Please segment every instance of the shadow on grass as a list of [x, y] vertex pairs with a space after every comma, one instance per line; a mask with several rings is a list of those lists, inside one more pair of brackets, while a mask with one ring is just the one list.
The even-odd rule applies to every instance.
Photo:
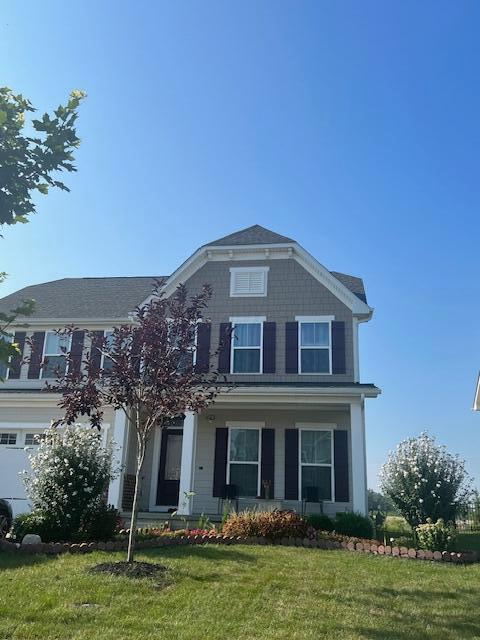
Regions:
[[180, 546], [164, 547], [156, 549], [144, 550], [136, 551], [151, 557], [163, 557], [176, 558], [199, 557], [206, 560], [219, 561], [246, 562], [253, 563], [257, 562], [256, 557], [250, 554], [231, 547], [228, 548], [211, 545], [202, 546]]
[[[475, 639], [480, 637], [480, 615], [478, 607], [478, 593], [477, 589], [452, 587], [451, 591], [442, 589], [428, 590], [420, 588], [381, 588], [366, 589], [363, 593], [349, 598], [352, 605], [360, 610], [371, 611], [373, 606], [378, 612], [378, 617], [382, 617], [382, 623], [378, 628], [374, 621], [370, 627], [364, 623], [358, 626], [350, 624], [345, 629], [345, 633], [357, 632], [359, 638], [374, 640], [383, 640], [387, 637], [397, 640], [430, 640], [439, 638], [446, 639]], [[385, 636], [385, 628], [391, 628], [391, 635]], [[339, 631], [339, 638], [343, 634]]]
[[30, 555], [21, 553], [0, 552], [0, 570], [2, 573], [10, 569], [14, 569], [42, 564], [56, 559], [57, 555], [35, 554]]

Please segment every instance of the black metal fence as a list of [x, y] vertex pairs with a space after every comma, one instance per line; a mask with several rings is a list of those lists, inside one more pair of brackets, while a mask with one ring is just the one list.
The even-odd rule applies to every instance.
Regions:
[[480, 500], [476, 500], [475, 502], [465, 507], [456, 519], [456, 527], [459, 532], [480, 532]]

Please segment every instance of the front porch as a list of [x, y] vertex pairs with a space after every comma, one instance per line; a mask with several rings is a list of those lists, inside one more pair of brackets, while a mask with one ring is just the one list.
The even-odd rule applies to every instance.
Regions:
[[[144, 523], [172, 520], [171, 512], [176, 511], [194, 524], [202, 513], [209, 516], [212, 521], [221, 519], [227, 496], [238, 510], [253, 508], [286, 508], [298, 511], [319, 512], [321, 508], [328, 514], [351, 510], [366, 514], [366, 477], [364, 405], [362, 389], [347, 394], [344, 389], [266, 389], [256, 388], [248, 391], [236, 389], [219, 397], [211, 409], [200, 415], [188, 414], [163, 432], [157, 431], [149, 443], [140, 485], [140, 509]], [[117, 481], [118, 508], [126, 515], [130, 508], [133, 491], [135, 460], [135, 433], [125, 428], [122, 477]], [[305, 494], [313, 488], [318, 490], [317, 499], [304, 504]]]

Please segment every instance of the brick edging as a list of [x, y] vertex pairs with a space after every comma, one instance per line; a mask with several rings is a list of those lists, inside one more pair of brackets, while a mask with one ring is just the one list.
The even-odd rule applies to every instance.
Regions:
[[[403, 547], [357, 542], [341, 542], [323, 539], [315, 540], [296, 538], [283, 538], [271, 541], [258, 537], [237, 537], [217, 535], [195, 535], [193, 536], [163, 536], [150, 539], [137, 541], [136, 546], [138, 550], [171, 546], [213, 544], [233, 545], [238, 544], [288, 546], [311, 548], [317, 548], [325, 550], [340, 550], [409, 559], [466, 564], [477, 562], [479, 558], [477, 552], [448, 552], [432, 551]], [[0, 539], [0, 551], [5, 551], [30, 555], [34, 554], [87, 553], [94, 551], [119, 551], [126, 550], [128, 546], [128, 541], [119, 540], [106, 542], [72, 543], [44, 543], [23, 545]]]

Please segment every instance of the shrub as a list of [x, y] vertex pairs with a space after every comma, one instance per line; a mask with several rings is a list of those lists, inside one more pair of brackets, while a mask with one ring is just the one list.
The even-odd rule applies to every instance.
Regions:
[[401, 536], [389, 538], [388, 543], [388, 544], [401, 547], [401, 546], [408, 547], [416, 546], [412, 537], [401, 535]]
[[82, 521], [82, 537], [90, 541], [107, 541], [113, 538], [120, 528], [121, 520], [119, 512], [111, 505], [101, 504], [90, 510], [86, 513]]
[[307, 525], [314, 528], [315, 530], [330, 531], [334, 531], [335, 527], [333, 520], [325, 514], [309, 514], [307, 517]]
[[305, 537], [307, 530], [307, 524], [304, 518], [298, 514], [292, 511], [244, 511], [240, 513], [231, 513], [223, 526], [222, 533], [227, 536], [258, 537], [264, 537], [268, 539], [276, 539], [284, 537]]
[[24, 536], [28, 534], [36, 534], [40, 536], [43, 542], [56, 542], [62, 540], [63, 536], [55, 520], [47, 514], [40, 511], [34, 511], [30, 513], [20, 514], [13, 520], [11, 534], [16, 541], [21, 542]]
[[431, 519], [427, 519], [427, 522], [416, 527], [415, 530], [417, 535], [419, 547], [423, 549], [434, 551], [447, 551], [453, 549], [456, 537], [456, 532], [454, 528], [451, 524], [445, 524], [444, 520], [439, 518], [435, 524]]
[[358, 513], [348, 512], [343, 513], [337, 513], [336, 518], [334, 523], [336, 532], [343, 535], [352, 536], [363, 538], [373, 538], [374, 532], [373, 521], [369, 518]]
[[410, 526], [404, 518], [400, 516], [387, 516], [384, 523], [383, 528], [387, 533], [398, 533], [407, 535], [411, 533], [412, 530]]
[[25, 484], [27, 493], [35, 510], [45, 515], [49, 522], [55, 522], [58, 529], [57, 539], [66, 540], [79, 533], [83, 519], [88, 512], [98, 507], [110, 480], [114, 475], [112, 471], [112, 446], [106, 448], [102, 445], [100, 433], [96, 430], [79, 426], [62, 429], [51, 427], [44, 432], [44, 437], [37, 450], [30, 455], [31, 473], [25, 472]]
[[381, 472], [381, 485], [384, 492], [391, 497], [401, 513], [413, 528], [430, 518], [434, 520], [441, 518], [445, 521], [454, 521], [458, 513], [471, 496], [471, 481], [465, 469], [465, 462], [458, 457], [447, 452], [445, 448], [437, 445], [435, 439], [424, 432], [419, 437], [407, 439], [398, 445], [395, 452], [391, 453]]

